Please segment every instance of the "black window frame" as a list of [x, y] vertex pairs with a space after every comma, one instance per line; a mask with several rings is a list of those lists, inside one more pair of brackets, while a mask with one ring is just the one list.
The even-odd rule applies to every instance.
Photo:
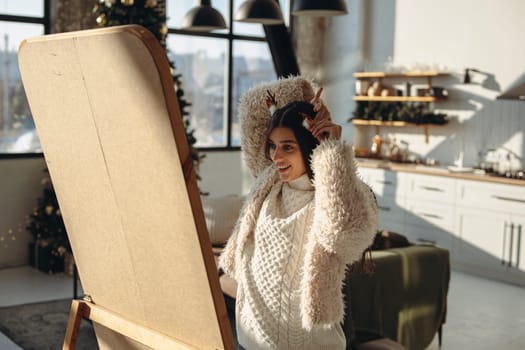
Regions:
[[[264, 30], [264, 36], [241, 35], [233, 33], [234, 4], [234, 0], [229, 0], [229, 14], [230, 24], [226, 33], [204, 32], [194, 31], [168, 27], [168, 35], [173, 34], [200, 37], [223, 39], [228, 40], [227, 49], [227, 55], [228, 67], [226, 81], [227, 104], [224, 107], [226, 115], [226, 146], [197, 147], [198, 150], [203, 152], [216, 151], [238, 151], [242, 147], [232, 145], [232, 127], [234, 115], [232, 115], [233, 63], [233, 41], [267, 42], [273, 60], [275, 72], [278, 77], [286, 76], [299, 73], [297, 62], [290, 38], [291, 34], [288, 30], [285, 24], [269, 26], [258, 24], [252, 25], [261, 25]], [[288, 4], [291, 11], [292, 0]], [[289, 23], [291, 23], [291, 15], [289, 15]], [[193, 104], [196, 101], [188, 101]]]
[[[43, 17], [27, 16], [6, 14], [0, 13], [0, 21], [3, 22], [29, 23], [32, 24], [42, 24], [44, 27], [44, 35], [51, 33], [51, 0], [43, 0], [43, 8], [44, 12]], [[0, 153], [0, 159], [8, 159], [31, 158], [42, 158], [44, 153], [40, 152], [18, 153]]]

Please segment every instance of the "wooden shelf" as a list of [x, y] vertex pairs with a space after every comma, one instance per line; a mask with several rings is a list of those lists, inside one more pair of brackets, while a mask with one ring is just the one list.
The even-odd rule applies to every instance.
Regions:
[[444, 99], [438, 99], [434, 97], [427, 97], [405, 96], [354, 96], [352, 100], [359, 101], [366, 101], [389, 102], [422, 102], [429, 103], [438, 101], [442, 101]]
[[380, 127], [406, 127], [410, 126], [417, 127], [422, 127], [424, 131], [425, 139], [425, 143], [428, 143], [429, 137], [429, 133], [428, 131], [429, 127], [438, 127], [441, 125], [433, 124], [417, 124], [401, 121], [390, 121], [370, 120], [356, 119], [352, 119], [352, 124], [360, 126], [374, 126], [376, 130], [376, 134], [380, 134]]
[[412, 72], [398, 73], [376, 72], [357, 72], [353, 74], [354, 77], [359, 79], [388, 78], [403, 78], [410, 77], [414, 78], [421, 77], [430, 77], [447, 76], [450, 74], [446, 72], [430, 71], [423, 71], [419, 72]]
[[353, 119], [352, 122], [355, 125], [377, 126], [383, 126], [400, 127], [404, 127], [408, 125], [416, 125], [402, 121], [387, 121], [373, 120]]

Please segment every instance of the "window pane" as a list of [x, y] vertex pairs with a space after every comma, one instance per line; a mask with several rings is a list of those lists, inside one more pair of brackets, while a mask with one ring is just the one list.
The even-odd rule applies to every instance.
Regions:
[[168, 36], [167, 44], [170, 51], [169, 55], [171, 60], [175, 63], [176, 71], [182, 75], [184, 98], [193, 105], [188, 108], [190, 123], [195, 132], [195, 136], [197, 140], [196, 147], [219, 147], [226, 146], [226, 138], [224, 104], [225, 74], [226, 54], [228, 42], [226, 39], [205, 38], [192, 36], [172, 34]]
[[44, 16], [43, 6], [44, 0], [24, 0], [20, 1], [6, 0], [0, 0], [0, 13], [4, 14], [24, 16], [40, 17]]
[[1, 44], [0, 55], [0, 108], [1, 112], [0, 129], [0, 153], [20, 153], [41, 152], [41, 148], [22, 84], [18, 67], [17, 52], [19, 44], [24, 38], [38, 36], [44, 34], [44, 26], [39, 24], [28, 24], [8, 22], [0, 22], [0, 38], [4, 40]]
[[274, 80], [277, 78], [268, 46], [267, 42], [258, 42], [235, 40], [233, 46], [233, 75], [232, 108], [232, 146], [240, 146], [240, 134], [238, 114], [238, 103], [242, 94], [254, 85], [263, 82]]
[[[234, 20], [233, 29], [233, 33], [239, 35], [248, 35], [264, 37], [264, 33], [263, 26], [257, 23], [249, 23], [235, 22]], [[289, 8], [290, 0], [279, 0], [280, 7], [284, 17], [286, 26], [290, 25], [289, 24]], [[236, 12], [239, 8], [242, 3], [247, 0], [233, 0], [233, 16], [235, 17]]]
[[[192, 8], [199, 5], [199, 0], [168, 0], [166, 5], [167, 17], [167, 26], [170, 28], [175, 28], [179, 29], [182, 25], [182, 21], [186, 13]], [[212, 7], [219, 11], [222, 15], [226, 22], [226, 25], [229, 26], [228, 9], [229, 4], [229, 0], [212, 0], [211, 3]], [[218, 30], [214, 32], [221, 33], [225, 33], [229, 30]]]

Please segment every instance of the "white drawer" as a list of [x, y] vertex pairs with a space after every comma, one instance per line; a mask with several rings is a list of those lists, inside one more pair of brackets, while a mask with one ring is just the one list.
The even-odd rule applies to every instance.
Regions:
[[390, 224], [394, 223], [402, 225], [404, 220], [404, 210], [402, 206], [402, 203], [396, 202], [396, 198], [392, 197], [377, 197], [380, 228], [387, 228]]
[[358, 171], [361, 175], [362, 179], [371, 187], [377, 196], [387, 196], [404, 195], [404, 182], [405, 174], [393, 171], [374, 168], [359, 168]]
[[407, 174], [407, 198], [413, 198], [426, 200], [434, 202], [454, 203], [456, 195], [456, 180], [443, 177], [426, 175], [411, 174]]
[[485, 183], [475, 181], [461, 180], [459, 184], [458, 196], [457, 201], [458, 205], [466, 207], [489, 209], [494, 211], [519, 214], [525, 213], [525, 187], [519, 186], [501, 184]]
[[453, 205], [451, 205], [440, 203], [433, 203], [423, 200], [419, 200], [407, 199], [406, 202], [405, 223], [408, 225], [414, 225], [426, 229], [438, 229], [453, 233], [455, 226], [455, 209]]

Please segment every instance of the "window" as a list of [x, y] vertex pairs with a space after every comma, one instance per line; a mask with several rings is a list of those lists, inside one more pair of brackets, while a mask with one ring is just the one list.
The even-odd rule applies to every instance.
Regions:
[[[169, 30], [167, 41], [170, 59], [174, 62], [177, 72], [181, 74], [185, 99], [193, 105], [189, 107], [191, 127], [195, 129], [198, 148], [234, 148], [240, 146], [240, 133], [237, 112], [237, 105], [242, 93], [257, 83], [277, 78], [268, 44], [265, 39], [262, 25], [242, 23], [231, 21], [236, 10], [244, 0], [212, 0], [212, 6], [222, 14], [229, 29], [205, 33], [190, 32], [180, 29], [184, 15], [193, 7], [198, 5], [198, 0], [167, 0], [167, 23]], [[279, 1], [285, 18], [289, 19], [289, 0]]]
[[20, 77], [17, 54], [20, 43], [26, 38], [42, 35], [49, 32], [49, 4], [49, 0], [33, 0], [15, 1], [1, 0], [0, 5], [0, 110], [0, 154], [16, 154], [41, 153], [41, 148]]

